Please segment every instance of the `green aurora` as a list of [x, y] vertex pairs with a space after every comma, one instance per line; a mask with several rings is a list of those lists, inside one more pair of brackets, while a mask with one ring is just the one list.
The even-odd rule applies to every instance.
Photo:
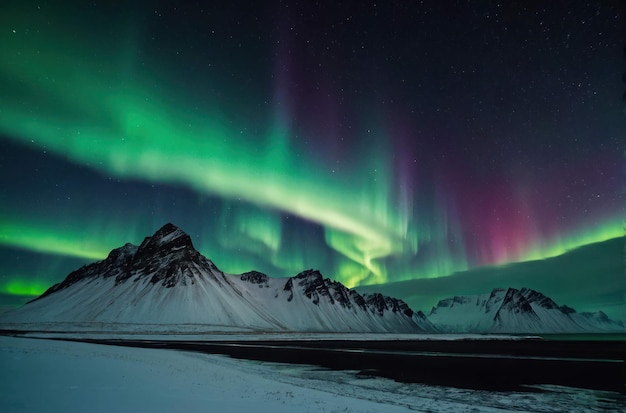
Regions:
[[[228, 28], [215, 23], [206, 38], [190, 38], [183, 26], [166, 26], [170, 37], [180, 30], [181, 44], [194, 45], [197, 54], [174, 43], [156, 44], [155, 11], [143, 3], [131, 11], [93, 10], [81, 5], [69, 13], [28, 2], [10, 2], [0, 10], [0, 144], [7, 147], [6, 160], [15, 152], [43, 162], [49, 172], [63, 164], [69, 172], [40, 179], [35, 165], [15, 161], [17, 171], [5, 160], [1, 170], [7, 191], [0, 206], [0, 245], [6, 254], [24, 253], [89, 262], [105, 258], [109, 251], [129, 241], [136, 244], [168, 220], [191, 234], [197, 248], [225, 271], [233, 274], [257, 268], [273, 276], [289, 276], [309, 267], [321, 268], [324, 274], [351, 287], [439, 277], [486, 266], [554, 257], [582, 246], [624, 237], [624, 223], [614, 178], [603, 187], [578, 187], [570, 176], [593, 176], [587, 181], [598, 182], [610, 173], [587, 169], [588, 160], [573, 151], [562, 153], [564, 169], [557, 169], [551, 160], [526, 168], [551, 173], [551, 179], [515, 174], [517, 158], [507, 159], [485, 179], [482, 159], [464, 164], [440, 156], [455, 151], [465, 137], [447, 129], [427, 128], [434, 146], [423, 149], [418, 139], [400, 130], [404, 121], [411, 132], [427, 121], [380, 108], [374, 103], [390, 98], [374, 91], [354, 99], [335, 116], [320, 102], [294, 91], [306, 76], [298, 76], [283, 31], [243, 47], [250, 58], [230, 48]], [[67, 275], [14, 265], [0, 273], [0, 293], [33, 297]], [[605, 111], [613, 126], [582, 137], [586, 141], [612, 142], [624, 122], [616, 120], [620, 110]], [[41, 189], [60, 184], [73, 188], [72, 197], [60, 198]], [[534, 125], [536, 138], [528, 138], [529, 148], [555, 130]], [[582, 201], [577, 205], [557, 187], [575, 187]], [[20, 191], [42, 191], [29, 206], [20, 201]], [[78, 175], [89, 176], [90, 186], [66, 183]], [[492, 140], [497, 143], [500, 133], [519, 133], [499, 125]], [[20, 187], [22, 175], [41, 187]], [[596, 160], [613, 151], [610, 142]], [[200, 31], [201, 23], [193, 20], [188, 24]], [[117, 184], [108, 188], [104, 194], [97, 187]], [[341, 138], [331, 142], [332, 130]], [[466, 193], [476, 193], [476, 199], [467, 199]], [[555, 121], [556, 129], [568, 119]], [[532, 149], [524, 159], [533, 159]]]

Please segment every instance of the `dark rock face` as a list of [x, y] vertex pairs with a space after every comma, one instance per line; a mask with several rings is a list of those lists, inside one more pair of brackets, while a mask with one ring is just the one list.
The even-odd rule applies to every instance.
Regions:
[[358, 307], [365, 308], [366, 306], [365, 298], [355, 291], [351, 289], [349, 291], [350, 298]]
[[291, 293], [287, 299], [289, 302], [292, 301], [294, 295], [293, 290], [293, 278], [289, 278], [285, 285], [283, 289], [283, 291]]
[[261, 288], [270, 286], [268, 284], [269, 277], [267, 275], [257, 271], [249, 271], [241, 274], [240, 278], [242, 281], [246, 281], [251, 283], [256, 284]]
[[255, 284], [267, 283], [269, 277], [265, 274], [257, 271], [250, 271], [242, 274], [241, 273], [240, 279]]
[[428, 320], [426, 315], [420, 310], [414, 313], [414, 317], [415, 317], [421, 320]]
[[293, 291], [294, 282], [302, 290], [306, 297], [312, 300], [314, 304], [319, 305], [320, 299], [323, 298], [332, 304], [337, 303], [343, 307], [351, 309], [353, 304], [350, 298], [359, 293], [352, 292], [342, 284], [323, 277], [319, 271], [310, 269], [300, 273], [288, 280], [284, 288], [285, 291]]
[[215, 273], [221, 273], [214, 264], [203, 256], [194, 248], [190, 237], [177, 227], [172, 224], [166, 224], [150, 237], [146, 237], [139, 247], [128, 243], [122, 247], [112, 250], [105, 260], [84, 266], [68, 275], [64, 281], [51, 287], [40, 298], [70, 286], [81, 280], [99, 277], [106, 278], [115, 277], [116, 285], [130, 280], [137, 281], [145, 277], [150, 277], [150, 282], [154, 284], [160, 283], [163, 287], [170, 288], [179, 283], [183, 285], [193, 284], [194, 277], [202, 277], [203, 273], [211, 273], [200, 269], [209, 269]]
[[283, 290], [291, 293], [287, 299], [289, 301], [293, 300], [294, 288], [298, 288], [307, 298], [311, 299], [314, 304], [319, 305], [320, 300], [325, 300], [331, 304], [338, 305], [349, 309], [356, 308], [383, 316], [386, 311], [390, 311], [394, 313], [400, 313], [410, 318], [413, 316], [414, 312], [404, 301], [379, 294], [367, 294], [361, 295], [357, 292], [346, 287], [342, 284], [323, 277], [317, 270], [310, 269], [302, 272], [295, 276], [287, 280]]
[[586, 312], [580, 313], [584, 316], [591, 320], [594, 320], [599, 322], [606, 323], [612, 322], [622, 326], [623, 328], [623, 323], [620, 321], [614, 321], [610, 319], [609, 318], [603, 311], [598, 311], [596, 312]]
[[531, 289], [526, 288], [522, 288], [519, 292], [522, 296], [524, 296], [529, 303], [536, 303], [542, 307], [549, 309], [558, 309], [559, 307], [552, 299], [548, 297], [541, 293]]
[[516, 313], [520, 313], [535, 314], [527, 298], [518, 290], [511, 288], [506, 291], [506, 293], [499, 311], [507, 310]]
[[[623, 330], [623, 323], [609, 319], [603, 312], [589, 313], [578, 313], [573, 309], [565, 305], [559, 307], [552, 299], [541, 293], [528, 288], [495, 289], [489, 294], [451, 298], [440, 301], [437, 306], [433, 307], [429, 315], [433, 317], [434, 323], [441, 322], [440, 331], [455, 329], [479, 332], [495, 332], [499, 331], [524, 333], [531, 332], [583, 332], [587, 331], [608, 332]], [[466, 303], [455, 311], [449, 310], [459, 303]], [[453, 316], [467, 312], [467, 317], [460, 316], [456, 321]], [[416, 322], [420, 322], [419, 315], [414, 315]]]
[[327, 281], [331, 280], [324, 280], [321, 274], [316, 270], [307, 270], [297, 274], [294, 278], [300, 288], [301, 287], [305, 295], [312, 300], [315, 304], [319, 304], [320, 296], [327, 297], [331, 304], [334, 304], [334, 301], [329, 290]]
[[[505, 289], [499, 288], [495, 288], [490, 294], [486, 301], [478, 296], [475, 299], [475, 305], [479, 307], [484, 306], [485, 313], [489, 313], [496, 310], [494, 321], [499, 321], [505, 312], [516, 314], [525, 314], [530, 317], [538, 320], [539, 316], [533, 311], [532, 305], [536, 305], [544, 308], [550, 310], [556, 309], [567, 315], [576, 313], [575, 310], [565, 305], [559, 306], [552, 299], [537, 291], [527, 288], [518, 289], [512, 288]], [[452, 298], [442, 300], [431, 310], [431, 314], [436, 313], [437, 309], [441, 308], [452, 307], [457, 304], [466, 304], [470, 302], [471, 297], [457, 296]]]
[[453, 307], [456, 305], [461, 304], [465, 304], [469, 302], [470, 302], [471, 298], [463, 296], [454, 296], [454, 297], [446, 299], [440, 300], [437, 305], [436, 308], [447, 307]]
[[79, 281], [86, 279], [102, 276], [103, 278], [114, 277], [119, 277], [129, 272], [132, 265], [133, 257], [137, 250], [137, 246], [128, 243], [123, 246], [111, 251], [105, 260], [84, 266], [70, 273], [63, 282], [54, 285], [47, 290], [39, 297], [34, 300], [36, 300], [55, 292], [69, 287]]
[[133, 256], [130, 268], [126, 271], [116, 276], [116, 283], [120, 283], [132, 278], [134, 282], [149, 275], [151, 283], [155, 284], [159, 283], [166, 288], [170, 288], [178, 284], [185, 285], [194, 283], [194, 277], [203, 277], [203, 272], [198, 269], [208, 268], [213, 271], [220, 272], [215, 265], [203, 256], [194, 248], [190, 236], [172, 224], [167, 224], [150, 237], [146, 237]]
[[382, 315], [384, 311], [387, 307], [384, 297], [379, 293], [374, 293], [372, 294], [365, 294], [364, 298], [366, 303], [371, 307], [380, 315]]
[[493, 289], [488, 299], [485, 304], [485, 313], [489, 313], [492, 309], [493, 308], [500, 308], [501, 304], [503, 300], [502, 293], [506, 290], [499, 288]]
[[378, 314], [382, 316], [385, 311], [390, 311], [394, 313], [400, 312], [409, 317], [413, 317], [414, 311], [403, 301], [395, 298], [384, 296], [379, 293], [374, 293], [372, 294], [365, 294], [364, 297], [366, 303], [369, 307], [374, 309]]
[[502, 320], [502, 313], [509, 313], [518, 314], [520, 313], [525, 314], [535, 320], [539, 320], [539, 318], [532, 308], [531, 304], [522, 293], [518, 289], [508, 288], [501, 305], [496, 313], [494, 317], [494, 321], [499, 324]]
[[474, 298], [465, 296], [456, 296], [452, 298], [442, 300], [431, 310], [431, 314], [435, 314], [438, 308], [452, 307], [458, 304], [469, 304], [473, 298], [474, 304], [478, 307], [484, 307], [484, 312], [489, 313], [496, 310], [494, 320], [500, 320], [501, 312], [522, 313], [527, 314], [534, 318], [539, 318], [532, 308], [531, 304], [536, 304], [547, 309], [560, 309], [564, 312], [569, 313], [561, 307], [560, 307], [550, 298], [532, 289], [524, 288], [520, 290], [513, 288], [504, 289], [500, 288], [493, 289], [486, 301], [478, 295]]

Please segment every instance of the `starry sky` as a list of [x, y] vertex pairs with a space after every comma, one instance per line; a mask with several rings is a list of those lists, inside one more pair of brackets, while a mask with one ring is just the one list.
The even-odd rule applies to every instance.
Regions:
[[[567, 251], [624, 236], [624, 137], [626, 132], [624, 10], [619, 1], [561, 2], [423, 1], [245, 1], [213, 2], [144, 1], [8, 1], [0, 6], [0, 306], [13, 306], [24, 302], [84, 264], [105, 258], [109, 251], [127, 242], [138, 243], [169, 221], [189, 233], [197, 249], [230, 274], [254, 269], [282, 278], [312, 267], [350, 287], [441, 279], [457, 273], [469, 292], [475, 271], [559, 256]], [[572, 286], [561, 276], [544, 285], [548, 295], [577, 288], [568, 305], [605, 307], [619, 319], [624, 303], [604, 303], [586, 289], [597, 274], [591, 269]], [[550, 279], [544, 272], [529, 272], [510, 281], [504, 271], [493, 287]], [[616, 264], [606, 277], [618, 281], [624, 274]]]

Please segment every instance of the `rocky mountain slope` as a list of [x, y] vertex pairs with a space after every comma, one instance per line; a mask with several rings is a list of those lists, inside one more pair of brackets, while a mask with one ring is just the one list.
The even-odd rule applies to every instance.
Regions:
[[427, 318], [442, 331], [485, 333], [545, 333], [624, 332], [623, 323], [611, 320], [602, 311], [591, 313], [578, 313], [573, 309], [564, 305], [560, 306], [551, 299], [539, 292], [525, 288], [519, 290], [514, 288], [502, 289], [495, 289], [489, 294], [469, 296], [456, 296], [452, 298], [441, 300], [430, 312]]
[[5, 322], [85, 322], [159, 324], [202, 324], [216, 326], [231, 326], [274, 331], [391, 332], [418, 332], [432, 328], [423, 313], [415, 313], [401, 300], [376, 294], [361, 295], [337, 282], [326, 279], [317, 271], [309, 270], [287, 279], [272, 278], [258, 272], [248, 272], [239, 276], [222, 273], [214, 263], [196, 251], [188, 235], [172, 224], [167, 224], [138, 246], [127, 244], [112, 251], [106, 259], [83, 267], [69, 274], [64, 281], [51, 287], [42, 296], [11, 313], [7, 313], [3, 318]]
[[240, 275], [226, 274], [194, 248], [190, 237], [174, 225], [167, 224], [138, 246], [127, 244], [110, 252], [106, 259], [83, 267], [69, 274], [64, 281], [51, 287], [41, 296], [18, 309], [0, 316], [0, 323], [100, 323], [177, 325], [194, 324], [223, 328], [238, 328], [268, 331], [368, 332], [416, 333], [421, 332], [480, 333], [558, 333], [625, 332], [623, 324], [610, 319], [602, 312], [578, 313], [572, 308], [557, 305], [552, 299], [534, 290], [523, 288], [494, 289], [491, 293], [471, 296], [457, 296], [440, 301], [427, 316], [421, 311], [415, 312], [402, 300], [377, 293], [359, 293], [323, 276], [317, 270], [306, 270], [291, 278], [273, 278], [254, 270]]

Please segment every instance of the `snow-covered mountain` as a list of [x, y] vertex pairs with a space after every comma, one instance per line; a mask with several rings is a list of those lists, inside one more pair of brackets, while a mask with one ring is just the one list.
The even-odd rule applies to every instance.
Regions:
[[422, 311], [414, 312], [404, 301], [375, 293], [361, 294], [321, 275], [318, 271], [308, 270], [290, 278], [273, 278], [256, 271], [237, 275], [225, 274], [211, 261], [196, 251], [188, 235], [172, 224], [167, 224], [138, 246], [127, 244], [110, 252], [106, 259], [83, 267], [69, 274], [64, 281], [51, 287], [41, 296], [18, 309], [1, 315], [0, 321], [6, 323], [107, 323], [180, 325], [195, 324], [274, 331], [375, 332], [535, 333], [624, 332], [624, 324], [609, 319], [603, 312], [579, 313], [566, 306], [559, 306], [549, 297], [530, 289], [495, 289], [489, 294], [470, 296], [458, 296], [440, 301], [427, 317]]
[[309, 270], [287, 279], [272, 278], [255, 271], [237, 275], [224, 274], [215, 264], [195, 250], [188, 235], [172, 224], [167, 224], [138, 246], [127, 244], [110, 252], [106, 259], [83, 267], [69, 274], [64, 281], [53, 286], [38, 298], [18, 309], [2, 316], [4, 322], [24, 323], [63, 322], [77, 323], [84, 322], [155, 324], [203, 324], [217, 326], [230, 326], [268, 330], [351, 332], [420, 332], [431, 328], [423, 313], [414, 313], [403, 301], [378, 294], [361, 295], [339, 283], [323, 278], [319, 271]]
[[624, 326], [621, 322], [610, 320], [602, 311], [591, 313], [578, 313], [570, 307], [557, 305], [553, 300], [539, 292], [525, 288], [519, 290], [514, 288], [502, 289], [495, 289], [489, 294], [466, 296], [458, 296], [442, 300], [431, 311], [427, 318], [441, 331], [484, 333], [566, 333], [599, 332], [624, 332]]

